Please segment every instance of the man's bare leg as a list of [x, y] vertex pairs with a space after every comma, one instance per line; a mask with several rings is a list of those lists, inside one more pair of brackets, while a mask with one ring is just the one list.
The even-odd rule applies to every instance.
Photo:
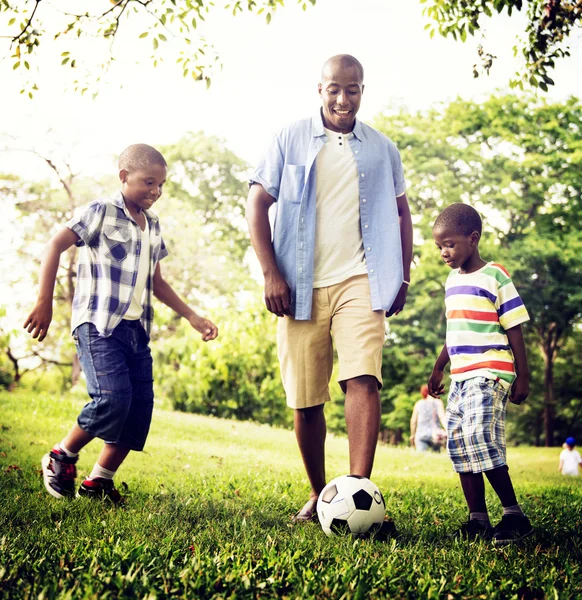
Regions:
[[370, 478], [372, 471], [380, 425], [381, 411], [380, 398], [377, 379], [373, 376], [364, 375], [346, 381], [345, 416], [348, 434], [350, 459], [350, 473]]

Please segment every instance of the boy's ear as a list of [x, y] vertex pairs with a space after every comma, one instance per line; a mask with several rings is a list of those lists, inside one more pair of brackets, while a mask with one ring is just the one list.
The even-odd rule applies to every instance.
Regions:
[[471, 233], [471, 245], [476, 245], [479, 243], [481, 235], [478, 231], [475, 231]]
[[129, 174], [127, 170], [125, 169], [121, 169], [119, 172], [119, 178], [122, 183], [126, 183], [128, 174]]

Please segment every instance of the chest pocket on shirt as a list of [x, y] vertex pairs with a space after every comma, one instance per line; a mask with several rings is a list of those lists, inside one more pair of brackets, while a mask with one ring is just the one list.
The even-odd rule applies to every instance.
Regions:
[[129, 243], [131, 238], [131, 232], [126, 229], [113, 226], [104, 226], [103, 230], [105, 247], [105, 256], [119, 261], [125, 259], [127, 255], [129, 247]]
[[294, 165], [286, 164], [283, 171], [280, 187], [279, 199], [287, 202], [296, 203], [300, 203], [302, 198], [304, 186], [305, 172], [305, 166], [301, 165]]

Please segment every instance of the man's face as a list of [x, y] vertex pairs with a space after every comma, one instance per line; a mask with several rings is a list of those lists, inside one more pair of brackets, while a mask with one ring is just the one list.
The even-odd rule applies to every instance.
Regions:
[[356, 115], [359, 109], [362, 95], [364, 88], [358, 68], [354, 66], [345, 66], [333, 63], [325, 68], [322, 82], [317, 87], [322, 100], [323, 120], [325, 127], [333, 131], [344, 133], [352, 132], [354, 126]]
[[153, 164], [140, 170], [129, 172], [125, 170], [121, 170], [119, 175], [122, 183], [122, 192], [125, 200], [141, 210], [149, 209], [158, 199], [161, 195], [163, 186], [166, 180], [167, 168], [161, 165]]
[[475, 249], [479, 239], [479, 235], [476, 231], [467, 236], [449, 232], [445, 229], [440, 228], [433, 230], [433, 238], [444, 262], [451, 268], [462, 268], [473, 255]]

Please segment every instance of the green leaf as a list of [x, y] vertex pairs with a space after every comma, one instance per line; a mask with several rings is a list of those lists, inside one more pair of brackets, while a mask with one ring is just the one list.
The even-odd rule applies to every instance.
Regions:
[[271, 17], [272, 18], [270, 11], [269, 13], [267, 13], [266, 18], [266, 22], [268, 25], [271, 21]]
[[159, 44], [158, 40], [159, 39], [155, 38], [153, 40], [153, 47], [155, 51], [158, 48]]
[[139, 39], [141, 39], [146, 38], [149, 34], [149, 32], [147, 31], [140, 34]]
[[8, 25], [9, 26], [13, 25], [16, 20], [16, 18], [13, 18], [9, 20]]
[[167, 41], [167, 40], [166, 36], [160, 33], [159, 35], [158, 33], [158, 38], [163, 41]]
[[17, 61], [13, 66], [13, 70], [15, 70], [20, 67], [20, 61]]
[[71, 57], [67, 57], [62, 60], [61, 65], [64, 65], [69, 62], [70, 58]]

